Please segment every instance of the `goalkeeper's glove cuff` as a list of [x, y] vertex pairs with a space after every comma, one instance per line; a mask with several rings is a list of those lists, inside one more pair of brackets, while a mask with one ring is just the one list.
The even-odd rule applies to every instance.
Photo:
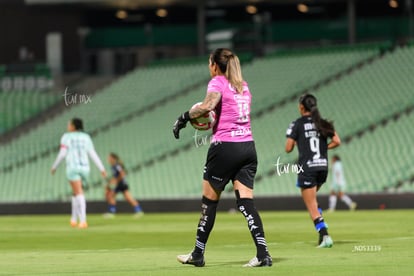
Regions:
[[184, 112], [181, 116], [182, 121], [186, 122], [190, 120], [190, 116], [189, 111], [185, 111], [187, 112]]

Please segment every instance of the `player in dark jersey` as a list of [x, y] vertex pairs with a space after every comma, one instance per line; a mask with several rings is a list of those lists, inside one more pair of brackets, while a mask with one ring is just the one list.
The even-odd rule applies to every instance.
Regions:
[[317, 192], [327, 179], [328, 169], [328, 156], [327, 151], [340, 145], [340, 139], [334, 128], [333, 123], [321, 118], [317, 105], [317, 99], [312, 94], [305, 94], [299, 98], [299, 109], [301, 117], [290, 124], [286, 134], [287, 139], [285, 149], [289, 153], [297, 146], [299, 154], [298, 166], [302, 169], [298, 175], [297, 185], [301, 190], [302, 197], [316, 228], [319, 233], [319, 240], [318, 247], [323, 248], [332, 247], [333, 242], [327, 231], [327, 225], [324, 221], [321, 210], [318, 206], [317, 199]]
[[[142, 216], [144, 213], [138, 201], [134, 199], [129, 190], [128, 184], [125, 179], [126, 172], [125, 172], [123, 164], [118, 155], [114, 153], [110, 153], [108, 157], [108, 161], [111, 165], [112, 177], [106, 187], [106, 199], [108, 203], [108, 212], [104, 216], [109, 218], [114, 216], [116, 212], [116, 197], [117, 193], [122, 192], [124, 197], [128, 202], [134, 209], [136, 218]], [[111, 188], [111, 185], [116, 185], [114, 189]]]

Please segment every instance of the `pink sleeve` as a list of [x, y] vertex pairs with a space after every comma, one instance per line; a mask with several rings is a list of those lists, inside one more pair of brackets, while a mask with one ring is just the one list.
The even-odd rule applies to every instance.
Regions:
[[215, 77], [209, 81], [207, 89], [207, 93], [214, 92], [218, 93], [217, 92], [221, 94], [223, 90], [223, 84], [220, 80], [219, 78]]

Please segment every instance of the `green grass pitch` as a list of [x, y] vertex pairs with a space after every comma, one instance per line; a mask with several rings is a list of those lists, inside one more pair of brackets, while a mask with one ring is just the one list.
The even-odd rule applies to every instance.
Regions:
[[69, 216], [0, 216], [0, 275], [253, 275], [414, 275], [414, 210], [374, 210], [353, 212], [339, 211], [324, 215], [329, 225], [329, 231], [334, 240], [334, 247], [330, 249], [315, 249], [317, 237], [311, 221], [306, 212], [262, 212], [266, 236], [274, 263], [273, 267], [253, 268], [240, 267], [255, 255], [255, 249], [243, 217], [238, 213], [218, 213], [215, 227], [210, 237], [206, 252], [206, 266], [202, 268], [179, 264], [176, 260], [176, 255], [190, 252], [194, 244], [195, 230], [199, 215], [195, 213], [181, 214], [147, 214], [139, 219], [135, 219], [130, 215], [124, 214], [112, 219], [105, 219], [99, 215], [88, 215], [90, 228], [83, 230], [69, 228]]

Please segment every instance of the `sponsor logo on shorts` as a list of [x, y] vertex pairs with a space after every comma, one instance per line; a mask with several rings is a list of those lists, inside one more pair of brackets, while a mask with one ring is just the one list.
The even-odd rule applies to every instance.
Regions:
[[211, 176], [212, 179], [222, 182], [220, 181], [223, 181], [223, 178], [217, 177], [215, 176]]

